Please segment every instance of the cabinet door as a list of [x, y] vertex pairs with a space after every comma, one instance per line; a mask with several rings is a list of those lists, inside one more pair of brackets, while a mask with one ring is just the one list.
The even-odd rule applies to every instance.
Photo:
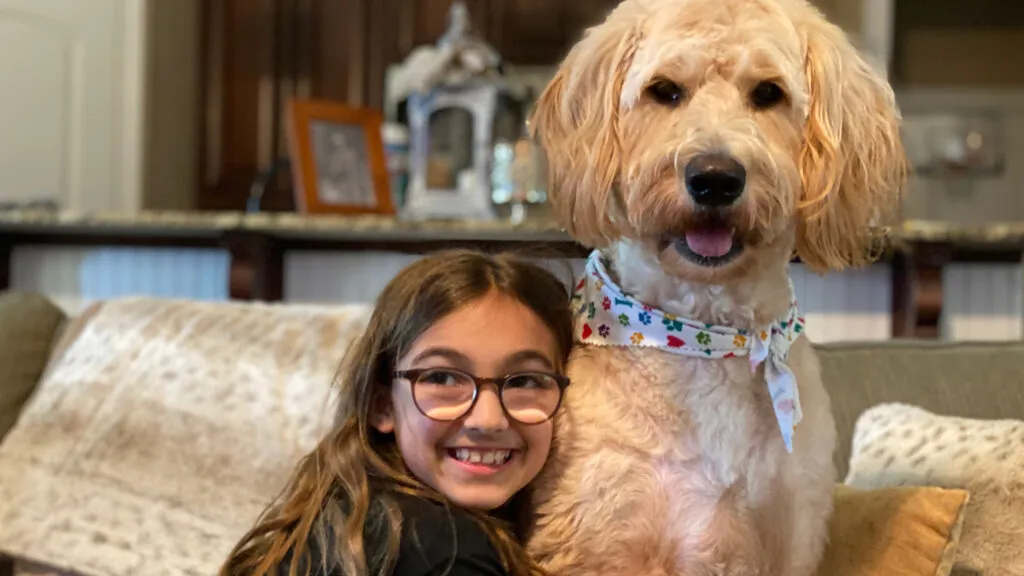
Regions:
[[[489, 0], [486, 14], [488, 25], [485, 36], [499, 51], [508, 62], [519, 65], [540, 66], [554, 66], [567, 54], [572, 45], [580, 39], [585, 28], [603, 20], [619, 0], [565, 0], [561, 1], [541, 0]], [[471, 10], [477, 10], [477, 4], [471, 4]]]
[[0, 115], [0, 201], [53, 200], [66, 209], [110, 211], [136, 209], [140, 172], [141, 44], [142, 2], [121, 0], [0, 0]]
[[[397, 59], [397, 42], [412, 43], [413, 24], [411, 8], [420, 0], [211, 0], [203, 0], [203, 113], [200, 130], [200, 179], [198, 205], [200, 209], [243, 210], [254, 178], [287, 157], [286, 118], [287, 103], [294, 97], [330, 99], [355, 105], [381, 107], [385, 65]], [[289, 173], [283, 170], [266, 187], [260, 209], [271, 211], [291, 211], [295, 206]]]
[[[277, 49], [287, 44], [282, 41], [280, 16], [271, 0], [203, 0], [203, 110], [199, 156], [200, 176], [198, 208], [212, 210], [241, 210], [257, 171], [266, 169], [280, 156], [281, 108], [280, 90], [282, 74], [275, 59]], [[305, 36], [295, 35], [295, 41], [305, 41]]]

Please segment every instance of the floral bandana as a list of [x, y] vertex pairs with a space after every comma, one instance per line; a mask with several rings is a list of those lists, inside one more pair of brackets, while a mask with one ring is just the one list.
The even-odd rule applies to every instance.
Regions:
[[599, 253], [595, 251], [589, 256], [584, 277], [580, 279], [574, 290], [571, 300], [576, 311], [575, 338], [577, 342], [590, 345], [652, 347], [687, 356], [714, 358], [749, 357], [752, 371], [763, 363], [766, 383], [769, 389], [780, 430], [788, 452], [792, 452], [793, 433], [802, 416], [795, 376], [786, 363], [791, 342], [804, 330], [804, 319], [798, 315], [797, 305], [794, 299], [785, 319], [755, 331], [744, 330], [689, 321], [647, 306], [622, 291], [609, 277]]

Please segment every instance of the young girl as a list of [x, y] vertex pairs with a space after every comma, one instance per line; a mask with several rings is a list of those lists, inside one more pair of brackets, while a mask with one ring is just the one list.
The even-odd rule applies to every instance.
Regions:
[[342, 393], [334, 430], [299, 465], [285, 492], [230, 554], [220, 574], [368, 576], [386, 575], [515, 576], [541, 573], [519, 546], [528, 514], [525, 489], [546, 463], [552, 439], [552, 421], [569, 380], [562, 375], [572, 344], [572, 319], [567, 288], [553, 273], [508, 255], [492, 256], [470, 251], [447, 251], [423, 258], [400, 272], [380, 294], [365, 333], [353, 344], [341, 373]]

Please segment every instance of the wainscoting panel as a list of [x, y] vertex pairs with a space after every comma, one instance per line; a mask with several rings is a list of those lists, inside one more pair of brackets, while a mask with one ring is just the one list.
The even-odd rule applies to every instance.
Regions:
[[416, 260], [420, 256], [386, 252], [337, 252], [291, 251], [285, 254], [284, 301], [307, 303], [372, 303], [383, 288], [402, 268]]
[[146, 296], [184, 298], [203, 300], [226, 300], [228, 296], [229, 253], [215, 249], [91, 247], [27, 246], [15, 248], [12, 255], [12, 289], [45, 293], [69, 313], [76, 313], [93, 301], [126, 296]]
[[806, 321], [808, 337], [815, 342], [888, 340], [891, 336], [891, 277], [889, 267], [882, 265], [821, 276], [795, 263], [790, 270], [799, 307]]
[[[216, 249], [126, 248], [92, 248], [49, 246], [17, 247], [12, 256], [12, 289], [45, 293], [73, 314], [93, 300], [133, 295], [218, 300], [228, 300], [229, 254]], [[807, 334], [816, 342], [889, 339], [891, 331], [891, 297], [890, 270], [883, 265], [821, 277], [795, 264], [791, 269], [796, 294], [808, 325]], [[1017, 265], [973, 264], [948, 266], [944, 274], [947, 303], [942, 338], [952, 340], [1018, 340], [1024, 338], [1024, 267]], [[304, 303], [370, 303], [400, 269], [415, 260], [417, 256], [383, 252], [296, 252], [285, 255], [285, 300]], [[571, 283], [571, 275], [581, 273], [583, 260], [547, 261], [548, 268]]]
[[[796, 293], [808, 324], [808, 335], [812, 340], [820, 342], [843, 340], [888, 340], [891, 333], [890, 307], [891, 303], [890, 274], [887, 266], [877, 266], [866, 269], [821, 277], [810, 272], [800, 265], [794, 265], [791, 270]], [[418, 257], [383, 252], [345, 253], [297, 252], [286, 255], [285, 300], [308, 303], [341, 302], [372, 302], [386, 284], [399, 270]], [[585, 263], [581, 258], [569, 262], [561, 261], [546, 261], [545, 266], [570, 283], [572, 274], [580, 274]]]
[[945, 267], [943, 275], [944, 299], [943, 339], [962, 341], [992, 341], [1019, 340], [1024, 338], [1024, 267], [1016, 264], [956, 264]]
[[[420, 256], [385, 252], [354, 252], [348, 253], [305, 251], [293, 251], [285, 255], [285, 279], [284, 300], [305, 303], [372, 303], [390, 280], [404, 267], [417, 260]], [[582, 272], [585, 262], [581, 258], [570, 260], [541, 260], [542, 264], [570, 285], [574, 276]]]

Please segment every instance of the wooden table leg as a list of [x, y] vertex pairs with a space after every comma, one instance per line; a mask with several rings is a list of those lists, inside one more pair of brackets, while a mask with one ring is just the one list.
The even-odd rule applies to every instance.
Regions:
[[906, 338], [912, 333], [915, 320], [913, 305], [912, 269], [907, 255], [901, 252], [895, 254], [890, 262], [891, 278], [891, 338]]
[[951, 260], [951, 251], [945, 246], [929, 246], [928, 248], [914, 247], [895, 255], [892, 262], [892, 338], [940, 339], [943, 309], [943, 272], [945, 267]]
[[284, 250], [275, 238], [262, 234], [246, 232], [229, 232], [224, 236], [223, 243], [230, 253], [231, 258], [229, 278], [229, 294], [231, 299], [269, 301], [279, 301], [283, 299], [284, 270], [283, 257]]
[[0, 236], [0, 291], [9, 289], [12, 273], [12, 260], [13, 244], [9, 238]]

